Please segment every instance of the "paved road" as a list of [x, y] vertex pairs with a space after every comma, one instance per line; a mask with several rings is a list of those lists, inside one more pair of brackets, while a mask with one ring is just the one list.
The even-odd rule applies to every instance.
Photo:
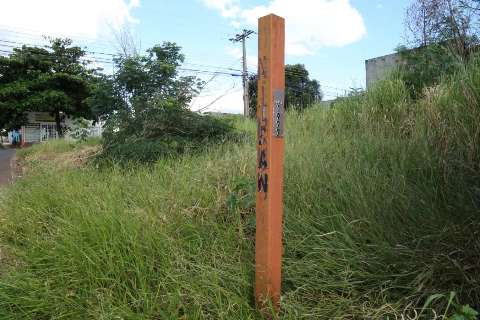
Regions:
[[8, 184], [12, 179], [12, 169], [11, 164], [12, 160], [15, 155], [15, 150], [13, 149], [0, 149], [0, 186]]

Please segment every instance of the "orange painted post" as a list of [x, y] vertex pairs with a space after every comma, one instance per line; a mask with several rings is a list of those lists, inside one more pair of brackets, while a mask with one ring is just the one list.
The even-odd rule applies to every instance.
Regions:
[[284, 125], [285, 49], [285, 19], [272, 14], [259, 19], [259, 37], [258, 41], [259, 59], [258, 64], [257, 139], [257, 174], [256, 215], [255, 294], [257, 307], [267, 312], [271, 305], [277, 312], [280, 308], [281, 284], [282, 233], [283, 197], [284, 129]]

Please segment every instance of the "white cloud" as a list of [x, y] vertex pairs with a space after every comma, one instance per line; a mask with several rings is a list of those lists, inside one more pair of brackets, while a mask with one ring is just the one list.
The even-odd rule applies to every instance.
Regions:
[[215, 9], [219, 11], [223, 17], [228, 18], [232, 18], [236, 17], [239, 13], [240, 12], [240, 8], [236, 3], [236, 1], [232, 0], [204, 0], [205, 5], [210, 8]]
[[234, 0], [204, 0], [205, 4], [209, 7], [217, 10], [234, 25], [247, 25], [255, 28], [259, 17], [272, 13], [282, 16], [286, 19], [286, 53], [292, 55], [306, 55], [313, 54], [322, 47], [342, 47], [357, 41], [366, 35], [366, 28], [361, 14], [351, 5], [350, 0], [272, 0], [266, 5], [262, 5], [247, 9], [240, 9]]
[[68, 0], [4, 0], [0, 12], [0, 27], [15, 30], [30, 30], [38, 34], [42, 34], [71, 37], [75, 35], [79, 35], [95, 39], [102, 36], [108, 35], [112, 29], [118, 30], [127, 23], [133, 23], [137, 21], [131, 14], [131, 10], [140, 5], [139, 0], [132, 0], [128, 2], [124, 0], [84, 0], [80, 1]]

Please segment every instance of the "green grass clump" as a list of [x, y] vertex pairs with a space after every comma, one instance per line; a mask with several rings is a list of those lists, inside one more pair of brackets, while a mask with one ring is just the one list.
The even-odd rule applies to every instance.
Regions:
[[[435, 315], [475, 315], [471, 308], [480, 309], [480, 239], [478, 235], [480, 194], [480, 63], [472, 63], [466, 69], [426, 92], [420, 101], [412, 101], [404, 84], [394, 79], [383, 82], [362, 96], [341, 101], [329, 110], [321, 108], [288, 114], [286, 124], [285, 206], [282, 314], [283, 319], [393, 319], [419, 314], [418, 318], [431, 319]], [[158, 161], [151, 166], [103, 167], [88, 166], [79, 168], [34, 171], [0, 195], [0, 244], [8, 248], [11, 263], [0, 267], [0, 319], [260, 319], [253, 306], [254, 248], [254, 209], [252, 205], [255, 171], [255, 123], [239, 119], [235, 125], [250, 133], [248, 141], [212, 146], [206, 151]]]

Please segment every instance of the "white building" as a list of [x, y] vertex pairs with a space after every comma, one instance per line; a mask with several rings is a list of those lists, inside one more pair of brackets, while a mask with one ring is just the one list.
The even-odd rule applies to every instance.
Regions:
[[[55, 118], [48, 113], [44, 112], [29, 112], [27, 116], [28, 124], [22, 126], [20, 131], [23, 136], [23, 141], [26, 143], [35, 143], [47, 141], [53, 139], [57, 139], [59, 135], [56, 128]], [[69, 136], [78, 129], [78, 124], [77, 126], [74, 120], [75, 119], [67, 118], [62, 122], [62, 127], [66, 128], [66, 132], [65, 136]], [[87, 128], [89, 136], [101, 136], [103, 131], [100, 123], [93, 124], [93, 121], [87, 121], [91, 125]], [[9, 141], [12, 142], [12, 133], [9, 133]]]

